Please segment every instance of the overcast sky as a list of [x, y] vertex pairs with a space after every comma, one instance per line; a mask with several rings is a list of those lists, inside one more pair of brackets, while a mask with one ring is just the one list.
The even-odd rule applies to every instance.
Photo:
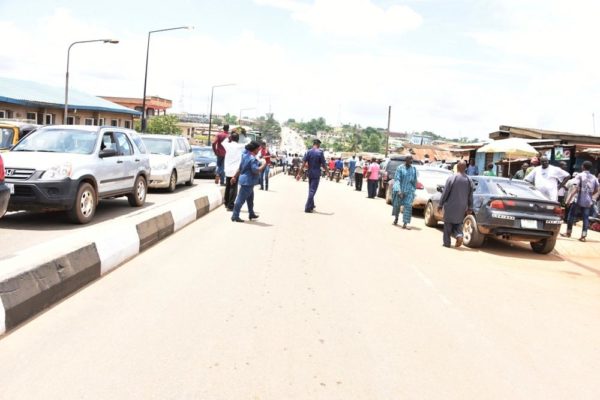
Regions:
[[236, 87], [215, 89], [214, 113], [237, 113], [243, 108], [256, 108], [243, 113], [250, 117], [273, 110], [277, 119], [325, 117], [330, 124], [349, 123], [386, 127], [388, 105], [392, 105], [392, 131], [430, 130], [448, 136], [484, 137], [502, 124], [589, 133], [593, 132], [592, 113], [598, 114], [598, 130], [600, 134], [600, 2], [588, 0], [253, 0], [118, 0], [0, 0], [0, 30], [3, 40], [0, 61], [0, 75], [63, 87], [67, 47], [72, 41], [110, 37], [121, 40], [118, 45], [87, 44], [74, 47], [71, 53], [71, 86], [96, 95], [142, 97], [147, 31], [183, 25], [195, 25], [195, 30], [152, 34], [147, 94], [173, 99], [173, 110], [207, 114], [211, 85], [236, 82]]

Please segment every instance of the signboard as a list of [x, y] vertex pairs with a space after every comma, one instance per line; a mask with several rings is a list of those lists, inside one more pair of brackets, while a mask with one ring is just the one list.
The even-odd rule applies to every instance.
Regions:
[[565, 159], [563, 149], [562, 147], [556, 147], [554, 148], [555, 160], [561, 160]]

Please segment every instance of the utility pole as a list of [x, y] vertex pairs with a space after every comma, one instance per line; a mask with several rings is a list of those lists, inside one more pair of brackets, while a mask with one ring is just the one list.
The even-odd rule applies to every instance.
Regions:
[[595, 113], [592, 113], [593, 125], [593, 133], [596, 134], [595, 121]]
[[386, 159], [388, 157], [389, 149], [389, 141], [390, 133], [391, 113], [391, 106], [389, 106], [388, 111], [388, 120], [387, 127], [386, 144], [385, 155]]

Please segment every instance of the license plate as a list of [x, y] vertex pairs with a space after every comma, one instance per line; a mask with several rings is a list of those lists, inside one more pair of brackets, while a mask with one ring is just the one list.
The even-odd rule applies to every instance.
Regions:
[[195, 167], [195, 171], [196, 173], [200, 172], [200, 168], [199, 167]]
[[538, 225], [536, 220], [530, 220], [522, 219], [521, 222], [521, 227], [527, 229], [537, 229]]
[[9, 188], [10, 194], [14, 194], [14, 184], [10, 183], [6, 183], [7, 187]]

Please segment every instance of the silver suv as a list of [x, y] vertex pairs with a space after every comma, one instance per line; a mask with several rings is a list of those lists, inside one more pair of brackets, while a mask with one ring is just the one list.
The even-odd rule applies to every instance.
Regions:
[[4, 162], [6, 170], [6, 183], [12, 188], [8, 211], [26, 210], [31, 211], [66, 211], [71, 221], [81, 224], [89, 223], [94, 215], [99, 199], [127, 196], [130, 206], [141, 207], [145, 202], [150, 171], [149, 158], [143, 143], [135, 131], [114, 127], [80, 126], [48, 126], [39, 129], [22, 140], [9, 152], [4, 154]]

